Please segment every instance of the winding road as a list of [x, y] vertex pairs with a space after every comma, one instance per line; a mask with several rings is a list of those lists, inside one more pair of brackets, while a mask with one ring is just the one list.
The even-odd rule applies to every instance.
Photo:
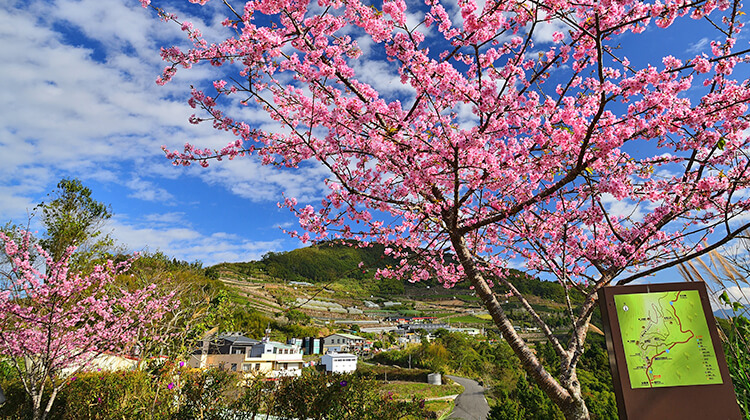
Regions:
[[484, 396], [484, 388], [475, 381], [471, 379], [447, 375], [447, 377], [464, 387], [464, 392], [455, 399], [455, 407], [453, 411], [447, 418], [456, 420], [460, 419], [465, 420], [485, 420], [489, 414], [490, 408]]

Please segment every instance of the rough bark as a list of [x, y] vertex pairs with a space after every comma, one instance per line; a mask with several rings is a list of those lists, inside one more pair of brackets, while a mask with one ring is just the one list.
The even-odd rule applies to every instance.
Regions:
[[[454, 234], [451, 239], [459, 261], [462, 266], [467, 277], [471, 281], [475, 291], [482, 301], [501, 333], [521, 362], [525, 370], [553, 402], [558, 405], [567, 419], [572, 420], [589, 420], [589, 413], [580, 391], [580, 383], [575, 379], [567, 387], [563, 387], [545, 368], [529, 347], [517, 333], [487, 282], [479, 271], [463, 237]], [[573, 366], [570, 373], [571, 378], [575, 378], [575, 368]]]

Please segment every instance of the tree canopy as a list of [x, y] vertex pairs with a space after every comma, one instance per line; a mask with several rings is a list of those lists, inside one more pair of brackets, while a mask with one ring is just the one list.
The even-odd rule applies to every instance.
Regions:
[[[374, 5], [356, 0], [256, 0], [237, 8], [226, 1], [228, 38], [208, 39], [190, 23], [181, 21], [155, 1], [153, 6], [163, 20], [178, 23], [192, 44], [185, 50], [175, 46], [161, 50], [168, 65], [157, 83], [168, 83], [180, 69], [210, 62], [217, 76], [212, 88], [192, 87], [189, 105], [197, 110], [190, 122], [207, 122], [237, 137], [223, 149], [213, 150], [187, 144], [183, 150], [164, 150], [177, 166], [256, 154], [265, 164], [294, 168], [312, 161], [328, 170], [328, 195], [316, 206], [286, 196], [283, 203], [297, 215], [304, 232], [290, 232], [303, 240], [336, 238], [368, 240], [382, 244], [398, 264], [380, 274], [421, 280], [437, 277], [447, 286], [468, 279], [530, 376], [568, 418], [589, 418], [576, 372], [599, 289], [615, 281], [624, 285], [724, 245], [750, 225], [739, 217], [750, 208], [747, 103], [750, 98], [750, 84], [742, 79], [748, 50], [738, 43], [746, 16], [739, 1], [585, 1], [549, 0], [514, 2], [496, 0], [447, 2], [429, 0], [422, 5], [393, 0]], [[554, 335], [514, 284], [507, 270], [515, 263], [560, 282], [566, 292], [571, 331], [563, 340]], [[497, 290], [517, 296], [550, 342], [561, 367], [554, 377], [516, 332], [498, 300]], [[691, 41], [684, 29], [676, 43], [655, 43], [687, 20], [712, 42]], [[663, 45], [657, 61], [626, 56], [628, 45]], [[245, 120], [248, 110], [265, 112], [278, 126], [266, 129]], [[392, 69], [397, 90], [370, 77], [372, 69]], [[569, 297], [572, 292], [583, 294], [583, 304], [575, 307]]]
[[70, 246], [75, 246], [83, 250], [87, 249], [86, 245], [91, 245], [91, 251], [111, 245], [107, 237], [100, 238], [102, 223], [113, 216], [110, 209], [107, 205], [92, 198], [92, 191], [78, 180], [65, 178], [58, 183], [56, 189], [49, 195], [50, 201], [41, 203], [36, 207], [41, 210], [41, 220], [46, 230], [39, 243], [47, 250], [54, 260], [59, 260]]

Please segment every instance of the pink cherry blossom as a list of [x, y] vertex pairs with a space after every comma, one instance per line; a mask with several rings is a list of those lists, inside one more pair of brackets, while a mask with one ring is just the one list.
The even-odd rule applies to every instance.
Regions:
[[[588, 416], [575, 372], [599, 289], [614, 282], [626, 283], [672, 266], [729, 241], [749, 226], [740, 216], [750, 209], [750, 169], [747, 113], [750, 83], [737, 79], [738, 69], [748, 62], [748, 51], [737, 44], [743, 26], [738, 2], [564, 1], [518, 2], [426, 0], [424, 5], [392, 0], [378, 8], [360, 0], [259, 0], [247, 2], [239, 17], [229, 11], [235, 36], [209, 41], [171, 15], [168, 19], [186, 29], [190, 49], [164, 48], [161, 56], [168, 64], [158, 82], [167, 84], [177, 72], [205, 63], [222, 68], [221, 79], [211, 87], [191, 89], [191, 123], [208, 123], [236, 138], [223, 149], [207, 150], [188, 145], [180, 150], [163, 149], [175, 166], [257, 155], [263, 164], [292, 169], [309, 160], [328, 169], [327, 195], [317, 203], [303, 203], [286, 196], [282, 204], [298, 217], [302, 230], [288, 233], [304, 241], [339, 238], [381, 243], [398, 263], [378, 273], [417, 281], [436, 278], [446, 287], [469, 281], [529, 374], [569, 418]], [[570, 293], [583, 293], [585, 303], [577, 312], [567, 307], [572, 329], [566, 343], [558, 339], [514, 286], [513, 264], [521, 264], [528, 273], [559, 282]], [[639, 66], [619, 53], [621, 40], [637, 42], [682, 20], [710, 18], [718, 34], [705, 50], [686, 55], [690, 45], [664, 52], [663, 59]], [[515, 330], [501, 307], [497, 293], [516, 295], [550, 342], [565, 371], [554, 380]], [[381, 57], [407, 95], [377, 90], [360, 76], [373, 57]], [[243, 121], [233, 99], [266, 114], [279, 126], [268, 129]], [[534, 30], [549, 24], [564, 25], [546, 43]], [[361, 42], [379, 53], [362, 54]], [[422, 24], [434, 31], [429, 38], [422, 31]]]
[[[106, 352], [121, 352], [159, 321], [165, 312], [175, 308], [176, 302], [172, 300], [172, 295], [161, 295], [153, 285], [134, 290], [119, 289], [114, 279], [128, 270], [132, 260], [115, 263], [111, 261], [94, 267], [89, 274], [71, 272], [68, 263], [74, 247], [70, 247], [60, 261], [54, 261], [43, 248], [32, 245], [30, 233], [22, 233], [20, 240], [15, 240], [0, 231], [0, 237], [11, 268], [4, 276], [5, 290], [0, 291], [0, 353], [7, 357], [23, 379], [24, 387], [32, 400], [35, 419], [42, 419], [47, 416], [59, 390], [69, 382], [57, 379], [86, 368], [94, 358]], [[45, 269], [39, 270], [34, 254], [44, 263]], [[45, 408], [41, 406], [43, 395], [50, 396]], [[48, 394], [44, 389], [48, 386], [52, 387]]]

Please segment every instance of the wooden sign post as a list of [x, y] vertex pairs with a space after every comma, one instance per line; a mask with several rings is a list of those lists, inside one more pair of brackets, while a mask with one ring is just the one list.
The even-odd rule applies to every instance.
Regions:
[[619, 286], [606, 287], [599, 290], [599, 302], [603, 320], [612, 374], [620, 419], [640, 420], [659, 419], [712, 419], [717, 420], [742, 418], [737, 402], [704, 283], [700, 282]]

